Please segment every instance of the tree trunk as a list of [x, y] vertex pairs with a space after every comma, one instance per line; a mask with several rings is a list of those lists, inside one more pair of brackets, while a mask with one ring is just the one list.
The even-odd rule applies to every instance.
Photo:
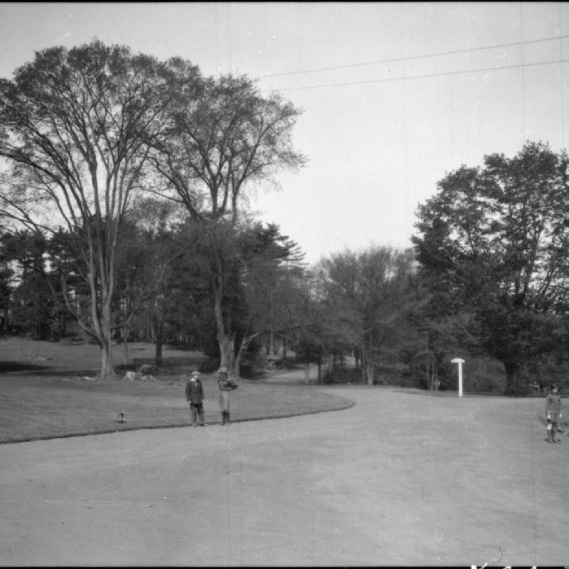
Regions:
[[223, 330], [219, 330], [217, 335], [221, 361], [220, 362], [220, 366], [225, 366], [230, 372], [238, 374], [238, 370], [235, 370], [235, 355], [234, 351], [235, 345], [235, 341], [234, 334], [226, 334]]
[[304, 370], [305, 380], [308, 384], [310, 381], [310, 368], [309, 351], [307, 350], [305, 357], [305, 363]]
[[365, 345], [362, 345], [361, 352], [362, 373], [363, 383], [372, 386], [374, 385], [374, 370], [373, 357], [371, 357], [366, 349]]
[[366, 369], [367, 381], [368, 385], [373, 386], [374, 384], [374, 367], [373, 362], [371, 362], [366, 357]]
[[124, 338], [123, 344], [124, 348], [124, 363], [125, 367], [129, 367], [129, 351], [128, 347], [129, 347], [128, 339], [128, 335], [126, 334]]
[[274, 332], [271, 330], [269, 333], [269, 354], [272, 355], [276, 355], [275, 347], [275, 343]]
[[163, 362], [163, 343], [161, 335], [158, 339], [158, 336], [155, 341], [155, 365], [159, 367], [162, 366]]
[[104, 381], [116, 379], [116, 375], [113, 364], [112, 351], [112, 334], [111, 330], [112, 316], [110, 307], [111, 303], [111, 295], [108, 290], [103, 292], [105, 299], [102, 304], [101, 313], [98, 313], [96, 299], [95, 287], [93, 285], [92, 294], [92, 301], [93, 305], [91, 309], [93, 318], [95, 331], [97, 340], [101, 349], [101, 367], [99, 377]]
[[433, 372], [434, 390], [437, 391], [439, 390], [438, 369], [437, 360], [433, 360]]
[[251, 335], [244, 335], [234, 360], [234, 367], [237, 373], [239, 372], [242, 358], [245, 355], [250, 344], [253, 340], [262, 334], [260, 331], [259, 333], [255, 333]]
[[113, 366], [112, 355], [112, 344], [110, 334], [107, 334], [100, 345], [101, 351], [101, 359], [100, 380], [113, 380], [116, 376], [115, 371]]
[[10, 319], [9, 306], [8, 302], [7, 302], [4, 308], [4, 316], [2, 324], [3, 329], [3, 333], [6, 334], [8, 333], [10, 324]]
[[235, 333], [227, 330], [224, 320], [222, 303], [223, 295], [223, 277], [220, 269], [218, 274], [214, 279], [213, 283], [214, 305], [214, 310], [217, 328], [217, 337], [220, 356], [220, 367], [226, 367], [232, 373], [239, 375], [239, 370], [235, 370]]
[[504, 362], [506, 377], [506, 386], [505, 395], [521, 395], [520, 374], [520, 366], [517, 362], [509, 361]]
[[155, 319], [154, 324], [155, 350], [155, 365], [159, 367], [163, 365], [163, 337], [164, 321], [161, 319]]
[[427, 367], [429, 380], [429, 389], [432, 391], [436, 390], [435, 389], [435, 365], [434, 358], [432, 361], [427, 363]]
[[235, 357], [234, 363], [234, 367], [238, 375], [239, 375], [242, 357], [246, 352], [251, 341], [252, 341], [253, 337], [249, 337], [245, 336], [243, 339]]

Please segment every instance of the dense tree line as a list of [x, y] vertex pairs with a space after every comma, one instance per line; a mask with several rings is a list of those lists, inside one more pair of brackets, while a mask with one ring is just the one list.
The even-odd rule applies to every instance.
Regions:
[[[70, 50], [58, 47], [38, 52], [34, 60], [16, 70], [12, 80], [0, 80], [0, 313], [2, 333], [24, 333], [43, 340], [79, 334], [101, 346], [101, 378], [114, 378], [112, 345], [121, 340], [127, 363], [129, 340], [152, 340], [156, 346], [156, 362], [160, 364], [164, 342], [182, 342], [201, 350], [236, 373], [252, 367], [257, 354], [293, 351], [307, 363], [318, 362], [320, 379], [332, 381], [343, 373], [370, 385], [404, 380], [432, 389], [451, 384], [450, 356], [489, 357], [503, 364], [506, 393], [522, 393], [528, 380], [523, 371], [546, 362], [567, 360], [567, 316], [569, 284], [568, 159], [565, 152], [553, 153], [545, 143], [527, 143], [516, 157], [486, 156], [482, 167], [461, 167], [441, 180], [434, 196], [418, 208], [413, 248], [404, 252], [383, 245], [334, 254], [307, 268], [300, 248], [276, 226], [252, 218], [247, 211], [248, 189], [274, 181], [281, 170], [297, 170], [307, 161], [292, 145], [292, 130], [301, 112], [278, 94], [262, 95], [253, 81], [244, 76], [203, 77], [198, 67], [180, 57], [164, 61], [96, 41]], [[355, 370], [347, 371], [346, 357], [354, 358]]]
[[474, 354], [487, 355], [503, 363], [506, 376], [506, 393], [516, 394], [523, 391], [521, 368], [554, 357], [563, 362], [567, 356], [569, 283], [568, 160], [566, 152], [554, 153], [546, 144], [528, 142], [514, 158], [498, 154], [486, 156], [483, 167], [462, 167], [439, 182], [438, 193], [419, 208], [417, 228], [419, 233], [413, 239], [421, 269], [420, 277], [427, 285], [431, 296], [431, 330], [450, 329], [462, 348]]
[[[149, 56], [132, 53], [126, 46], [106, 46], [97, 41], [68, 50], [59, 46], [36, 53], [35, 60], [15, 70], [13, 80], [0, 80], [0, 154], [8, 164], [1, 177], [0, 212], [6, 232], [29, 231], [34, 235], [64, 234], [64, 247], [78, 259], [71, 272], [60, 271], [59, 290], [53, 289], [82, 330], [101, 346], [101, 378], [114, 377], [111, 354], [113, 330], [128, 326], [138, 309], [158, 291], [169, 264], [185, 250], [168, 249], [146, 273], [145, 285], [137, 290], [138, 296], [120, 307], [123, 318], [118, 322], [113, 311], [117, 294], [119, 242], [133, 211], [140, 211], [148, 197], [177, 204], [201, 231], [201, 244], [207, 249], [215, 275], [210, 279], [222, 365], [232, 365], [234, 334], [222, 314], [228, 273], [223, 247], [229, 231], [240, 222], [242, 201], [247, 184], [266, 180], [281, 168], [297, 168], [305, 159], [291, 147], [291, 130], [300, 111], [276, 95], [264, 97], [247, 77], [224, 76], [216, 79], [203, 77], [196, 65], [176, 57], [164, 62]], [[88, 312], [81, 311], [67, 278], [80, 279], [88, 289]]]

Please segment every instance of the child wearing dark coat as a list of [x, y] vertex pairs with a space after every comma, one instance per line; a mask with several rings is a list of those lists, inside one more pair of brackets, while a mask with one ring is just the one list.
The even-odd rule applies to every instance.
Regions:
[[194, 427], [198, 426], [197, 420], [199, 416], [199, 426], [205, 426], [204, 417], [203, 400], [205, 399], [203, 387], [200, 378], [199, 380], [200, 373], [197, 371], [193, 371], [191, 375], [190, 379], [187, 383], [186, 388], [186, 398], [190, 406], [192, 425]]

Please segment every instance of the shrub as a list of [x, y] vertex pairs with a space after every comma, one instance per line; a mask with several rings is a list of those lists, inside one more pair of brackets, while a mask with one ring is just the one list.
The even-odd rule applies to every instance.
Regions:
[[337, 367], [336, 369], [327, 372], [323, 374], [322, 379], [323, 384], [348, 383], [355, 384], [363, 382], [361, 369], [355, 368]]
[[199, 366], [198, 370], [202, 373], [208, 374], [217, 372], [220, 366], [220, 360], [218, 359], [210, 358], [203, 361]]

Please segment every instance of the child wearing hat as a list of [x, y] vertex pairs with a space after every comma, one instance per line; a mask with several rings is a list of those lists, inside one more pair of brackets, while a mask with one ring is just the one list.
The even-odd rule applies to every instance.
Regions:
[[561, 397], [555, 384], [552, 384], [549, 393], [546, 398], [545, 408], [547, 421], [547, 442], [554, 443], [559, 443], [562, 441], [556, 438], [557, 425], [562, 417], [561, 408]]
[[237, 384], [230, 379], [227, 368], [223, 365], [218, 371], [219, 404], [222, 416], [222, 425], [226, 425], [230, 423], [230, 392], [238, 387]]
[[200, 374], [198, 371], [194, 371], [186, 385], [186, 398], [190, 406], [190, 410], [192, 423], [192, 427], [198, 426], [197, 420], [199, 416], [199, 426], [205, 427], [204, 418], [203, 400], [205, 399], [203, 387], [200, 379], [199, 378]]

